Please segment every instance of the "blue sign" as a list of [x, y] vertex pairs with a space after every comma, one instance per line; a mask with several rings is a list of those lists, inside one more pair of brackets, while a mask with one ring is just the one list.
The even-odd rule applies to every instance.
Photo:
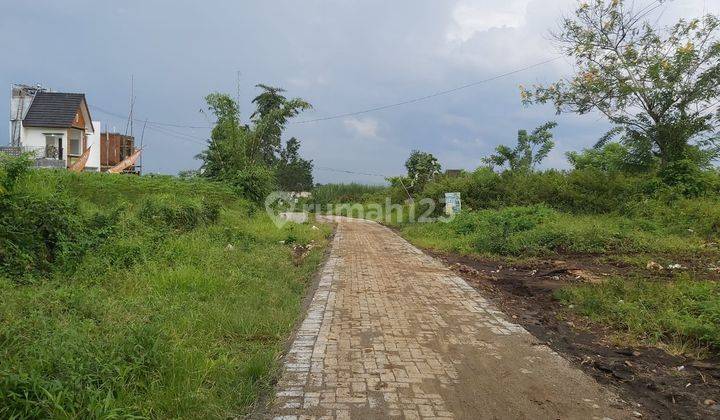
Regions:
[[453, 192], [449, 193], [445, 193], [445, 213], [449, 215], [458, 214], [461, 210], [461, 200], [459, 192]]

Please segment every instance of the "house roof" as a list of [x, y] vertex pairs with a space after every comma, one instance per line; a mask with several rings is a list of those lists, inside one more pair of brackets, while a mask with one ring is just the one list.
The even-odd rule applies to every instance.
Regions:
[[88, 117], [90, 116], [84, 94], [74, 93], [46, 92], [38, 92], [35, 96], [28, 111], [23, 121], [23, 126], [34, 127], [68, 128], [73, 126], [76, 114], [80, 106], [84, 104]]

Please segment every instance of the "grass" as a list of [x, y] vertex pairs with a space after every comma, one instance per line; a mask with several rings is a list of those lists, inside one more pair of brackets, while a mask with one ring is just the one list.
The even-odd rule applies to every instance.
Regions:
[[[703, 251], [707, 237], [685, 226], [663, 224], [650, 219], [609, 214], [593, 215], [577, 215], [557, 211], [543, 205], [519, 206], [463, 212], [448, 222], [408, 222], [409, 206], [402, 207], [404, 219], [400, 219], [397, 212], [392, 212], [387, 219], [384, 214], [372, 211], [370, 206], [357, 205], [353, 208], [345, 208], [342, 214], [372, 218], [397, 227], [407, 239], [421, 247], [467, 255], [524, 257], [549, 256], [561, 253], [612, 254], [662, 253], [689, 254]], [[423, 212], [415, 209], [416, 217]], [[704, 224], [704, 219], [696, 222]]]
[[320, 205], [347, 203], [358, 203], [367, 201], [371, 197], [384, 193], [388, 187], [381, 185], [370, 185], [353, 183], [347, 184], [326, 184], [315, 187], [312, 192], [312, 197], [310, 200], [313, 204]]
[[[25, 192], [60, 191], [78, 201], [85, 220], [107, 217], [122, 209], [110, 225], [112, 233], [83, 252], [72, 262], [21, 280], [5, 273], [0, 278], [0, 418], [227, 418], [245, 414], [261, 392], [269, 389], [283, 344], [297, 319], [305, 289], [321, 258], [329, 229], [313, 230], [307, 224], [278, 229], [265, 214], [235, 197], [223, 186], [201, 181], [186, 182], [168, 178], [116, 176], [33, 171], [23, 188]], [[294, 264], [292, 246], [280, 243], [290, 237], [303, 245], [312, 241], [317, 245], [298, 266]]]
[[643, 278], [613, 279], [603, 284], [566, 287], [556, 292], [556, 297], [579, 314], [589, 317], [593, 321], [609, 325], [621, 332], [649, 343], [667, 345], [672, 350], [679, 353], [697, 353], [703, 355], [720, 353], [720, 283], [694, 279], [687, 275], [683, 275], [672, 281], [651, 281]]

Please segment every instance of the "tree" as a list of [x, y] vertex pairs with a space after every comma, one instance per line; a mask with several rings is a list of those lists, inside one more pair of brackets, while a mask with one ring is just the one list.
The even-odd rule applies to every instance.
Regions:
[[[282, 151], [281, 136], [287, 121], [309, 107], [308, 103], [298, 98], [288, 99], [281, 95], [282, 89], [261, 85], [257, 85], [264, 91], [252, 101], [257, 107], [250, 119], [250, 124], [242, 124], [239, 117], [239, 106], [229, 95], [217, 93], [210, 94], [206, 98], [209, 110], [215, 115], [217, 122], [213, 128], [207, 149], [196, 157], [202, 160], [201, 176], [229, 183], [242, 195], [256, 201], [262, 201], [277, 185], [277, 162]], [[291, 145], [295, 148], [300, 146], [296, 139]], [[296, 160], [294, 165], [302, 167], [302, 162]]]
[[208, 143], [208, 148], [195, 157], [203, 161], [200, 171], [204, 177], [222, 179], [230, 168], [241, 168], [248, 164], [247, 154], [246, 150], [249, 138], [252, 134], [249, 127], [241, 125], [239, 119], [238, 104], [227, 94], [213, 93], [206, 96], [206, 101], [211, 112], [215, 115], [217, 122], [211, 132], [211, 137]]
[[248, 152], [252, 161], [261, 161], [269, 165], [274, 163], [281, 148], [281, 136], [288, 120], [296, 116], [302, 111], [313, 108], [309, 103], [299, 98], [288, 99], [281, 94], [286, 90], [262, 84], [255, 85], [264, 91], [251, 101], [256, 105], [256, 111], [250, 116], [255, 128], [254, 140]]
[[635, 9], [621, 0], [593, 0], [580, 5], [573, 16], [563, 19], [559, 33], [553, 34], [563, 53], [575, 58], [576, 74], [547, 86], [535, 86], [529, 90], [520, 87], [523, 103], [552, 103], [558, 112], [572, 112], [583, 114], [596, 110], [604, 114], [614, 126], [595, 146], [601, 147], [618, 135], [637, 160], [650, 161], [656, 155], [663, 166], [679, 160], [692, 159], [700, 163], [707, 163], [718, 154], [716, 127], [720, 114], [714, 108], [720, 94], [720, 44], [717, 38], [718, 18], [710, 14], [698, 19], [681, 20], [669, 28], [656, 29], [647, 19], [664, 1], [656, 1], [640, 9]]
[[532, 130], [532, 134], [528, 134], [526, 130], [519, 130], [517, 137], [517, 144], [514, 149], [504, 145], [500, 145], [495, 148], [496, 153], [482, 160], [492, 166], [504, 166], [506, 163], [511, 171], [532, 171], [536, 165], [545, 159], [554, 146], [553, 135], [551, 130], [557, 126], [557, 122], [548, 122]]
[[620, 172], [628, 170], [628, 164], [627, 164], [629, 152], [627, 148], [620, 144], [616, 143], [610, 143], [598, 148], [584, 149], [580, 152], [571, 151], [566, 153], [566, 157], [574, 169], [581, 169], [591, 168], [606, 172]]
[[299, 155], [300, 142], [294, 137], [287, 141], [285, 148], [280, 153], [280, 157], [277, 164], [277, 177], [280, 188], [286, 191], [307, 191], [313, 188], [313, 178], [312, 174], [313, 166], [312, 161], [303, 159]]
[[418, 192], [422, 191], [425, 185], [437, 175], [441, 173], [441, 166], [437, 160], [432, 154], [415, 150], [414, 149], [405, 164], [410, 182], [410, 187], [413, 192]]

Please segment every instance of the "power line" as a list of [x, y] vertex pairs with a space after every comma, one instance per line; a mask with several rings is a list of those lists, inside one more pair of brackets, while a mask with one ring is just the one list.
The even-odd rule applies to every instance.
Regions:
[[[475, 82], [453, 88], [398, 102], [374, 107], [362, 110], [312, 119], [290, 122], [293, 124], [303, 124], [330, 120], [342, 118], [374, 112], [406, 105], [445, 95], [492, 81], [534, 68], [560, 59], [563, 56], [558, 56], [553, 58], [544, 60], [530, 65]], [[198, 129], [208, 129], [213, 128], [212, 123], [208, 125], [202, 125], [184, 124], [134, 119], [131, 115], [127, 122], [135, 121], [142, 122], [150, 129], [164, 134], [173, 136], [178, 139], [203, 145], [207, 145], [207, 140], [183, 133], [177, 132], [166, 127]], [[387, 178], [387, 175], [348, 171], [329, 168], [318, 167], [317, 169], [361, 175]], [[102, 113], [122, 119], [127, 117], [92, 104], [92, 108]]]
[[[148, 124], [152, 124], [158, 126], [163, 126], [181, 128], [204, 129], [214, 128], [212, 125], [195, 125], [174, 123], [160, 122], [156, 121], [148, 120]], [[127, 117], [102, 108], [95, 105], [90, 105], [90, 107], [104, 114], [117, 117], [118, 118], [127, 119]], [[143, 124], [146, 120], [133, 118], [133, 121], [142, 122]]]
[[326, 167], [315, 167], [315, 169], [327, 171], [344, 173], [361, 175], [388, 178], [392, 176], [387, 175], [372, 173], [357, 172], [353, 171], [338, 169]]
[[181, 133], [175, 132], [166, 128], [155, 126], [148, 123], [147, 128], [154, 131], [177, 138], [177, 139], [198, 144], [203, 145], [207, 145], [207, 141], [198, 137], [191, 136]]
[[[453, 88], [436, 92], [426, 95], [394, 103], [374, 107], [361, 110], [312, 119], [297, 121], [292, 121], [291, 124], [303, 124], [336, 119], [365, 114], [406, 105], [445, 95], [469, 88], [505, 77], [547, 64], [563, 57], [561, 55], [553, 58], [544, 60], [533, 64], [478, 81]], [[213, 128], [213, 125], [183, 124], [147, 120], [147, 123], [157, 126], [198, 129], [206, 129]], [[91, 107], [105, 114], [125, 119], [128, 117], [107, 110], [95, 105], [91, 105]], [[143, 124], [146, 120], [138, 119], [132, 119]]]
[[297, 121], [291, 122], [294, 124], [303, 124], [329, 120], [349, 117], [406, 105], [418, 102], [440, 96], [445, 95], [492, 81], [521, 72], [552, 62], [562, 58], [562, 56], [558, 56], [553, 58], [539, 62], [511, 71], [507, 72], [485, 79], [453, 88], [406, 100], [390, 104], [378, 106], [358, 111], [339, 114], [307, 120]]

